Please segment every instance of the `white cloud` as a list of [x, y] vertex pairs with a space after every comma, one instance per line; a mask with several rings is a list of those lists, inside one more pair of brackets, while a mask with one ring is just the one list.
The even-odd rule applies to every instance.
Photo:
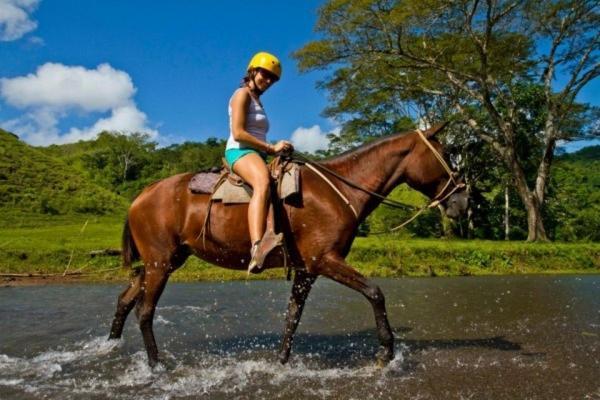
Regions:
[[73, 128], [66, 134], [63, 137], [65, 143], [92, 139], [100, 132], [105, 131], [143, 132], [147, 134], [153, 139], [158, 137], [158, 131], [146, 127], [147, 119], [146, 114], [137, 109], [134, 104], [116, 108], [112, 110], [110, 117], [99, 119], [93, 126], [83, 129]]
[[0, 80], [0, 93], [8, 103], [18, 108], [37, 107], [79, 108], [85, 111], [106, 111], [116, 106], [126, 105], [136, 91], [128, 74], [114, 69], [109, 64], [101, 64], [95, 69], [89, 69], [79, 66], [69, 66], [53, 63], [46, 63], [38, 68], [35, 74], [10, 79], [4, 78]]
[[39, 3], [39, 0], [0, 0], [0, 41], [12, 41], [20, 38], [27, 33], [37, 28], [37, 22], [30, 19], [30, 13], [36, 9]]
[[296, 149], [303, 152], [313, 153], [319, 150], [327, 149], [330, 140], [327, 137], [328, 132], [323, 132], [318, 124], [309, 128], [299, 127], [292, 134], [290, 140]]
[[[25, 114], [18, 118], [2, 122], [3, 127], [20, 135], [22, 139], [33, 145], [46, 145], [56, 143], [67, 143], [92, 139], [100, 132], [104, 130], [127, 132], [141, 132], [149, 134], [154, 139], [158, 138], [158, 132], [148, 126], [147, 115], [138, 109], [133, 99], [136, 90], [130, 77], [126, 72], [114, 69], [108, 64], [101, 64], [95, 69], [89, 69], [79, 66], [69, 66], [53, 63], [48, 63], [38, 67], [36, 73], [21, 77], [0, 79], [0, 95], [6, 102], [14, 107], [27, 110]], [[68, 132], [61, 134], [58, 128], [59, 121], [74, 113], [80, 114], [103, 113], [111, 113], [99, 119], [92, 125], [84, 128], [72, 127]]]
[[36, 36], [30, 36], [28, 39], [28, 43], [33, 46], [44, 46], [45, 44], [45, 42], [43, 38]]

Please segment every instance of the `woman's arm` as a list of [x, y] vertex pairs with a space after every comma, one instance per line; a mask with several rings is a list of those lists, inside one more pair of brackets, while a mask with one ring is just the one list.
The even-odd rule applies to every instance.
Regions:
[[251, 100], [250, 95], [247, 90], [238, 90], [233, 97], [231, 101], [232, 117], [232, 133], [235, 140], [256, 149], [267, 153], [268, 154], [274, 154], [275, 152], [274, 146], [258, 139], [245, 130], [247, 110], [248, 110]]

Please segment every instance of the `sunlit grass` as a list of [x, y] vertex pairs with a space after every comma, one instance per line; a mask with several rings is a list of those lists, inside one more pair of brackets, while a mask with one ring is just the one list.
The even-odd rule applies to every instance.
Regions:
[[[600, 272], [600, 243], [540, 243], [422, 239], [405, 239], [393, 236], [378, 236], [366, 238], [357, 238], [347, 259], [349, 263], [366, 275], [372, 277], [471, 275], [538, 273]], [[32, 220], [25, 216], [8, 218], [0, 229], [0, 273], [58, 273], [78, 271], [91, 274], [86, 277], [91, 280], [125, 280], [129, 272], [121, 269], [121, 256], [90, 256], [93, 250], [120, 249], [120, 242], [124, 219], [116, 217], [102, 217], [79, 215], [54, 218]], [[213, 266], [195, 257], [190, 257], [184, 266], [173, 274], [172, 281], [220, 280], [247, 279], [245, 271], [235, 271]], [[262, 279], [285, 278], [285, 273], [281, 268], [250, 276], [250, 279]]]

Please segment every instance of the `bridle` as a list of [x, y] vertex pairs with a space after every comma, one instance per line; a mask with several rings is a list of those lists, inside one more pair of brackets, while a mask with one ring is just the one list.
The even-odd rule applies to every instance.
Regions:
[[[350, 209], [358, 220], [358, 213], [347, 198], [321, 171], [326, 172], [349, 186], [359, 190], [382, 200], [382, 203], [393, 208], [408, 209], [413, 209], [416, 207], [390, 199], [378, 193], [371, 191], [360, 185], [342, 176], [320, 163], [311, 160], [295, 152], [291, 159], [299, 161], [304, 164], [328, 183]], [[441, 155], [429, 141], [420, 129], [416, 129], [418, 136], [428, 147], [445, 170], [449, 178], [443, 188], [434, 196], [429, 204], [421, 208], [409, 219], [397, 227], [390, 229], [390, 232], [400, 229], [415, 219], [426, 210], [436, 207], [457, 191], [465, 187], [464, 183], [456, 181], [455, 175]], [[451, 184], [455, 185], [451, 190], [444, 194]]]
[[[437, 206], [444, 201], [454, 193], [458, 190], [464, 188], [465, 184], [461, 182], [457, 182], [455, 177], [456, 173], [452, 171], [446, 162], [437, 150], [433, 146], [425, 136], [421, 130], [417, 129], [416, 131], [419, 136], [422, 140], [429, 148], [448, 174], [449, 178], [444, 186], [432, 200], [430, 204], [426, 207], [432, 208]], [[454, 186], [450, 191], [441, 198], [439, 198], [446, 190], [449, 186], [451, 182]]]

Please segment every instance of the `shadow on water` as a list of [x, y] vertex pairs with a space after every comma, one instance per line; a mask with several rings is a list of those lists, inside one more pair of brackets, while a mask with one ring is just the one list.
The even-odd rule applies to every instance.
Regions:
[[457, 339], [421, 340], [404, 340], [401, 342], [405, 344], [412, 350], [424, 350], [432, 348], [437, 349], [452, 349], [470, 347], [474, 347], [492, 349], [504, 351], [518, 351], [522, 349], [521, 345], [507, 340], [502, 336], [497, 336], [495, 337], [480, 339]]

